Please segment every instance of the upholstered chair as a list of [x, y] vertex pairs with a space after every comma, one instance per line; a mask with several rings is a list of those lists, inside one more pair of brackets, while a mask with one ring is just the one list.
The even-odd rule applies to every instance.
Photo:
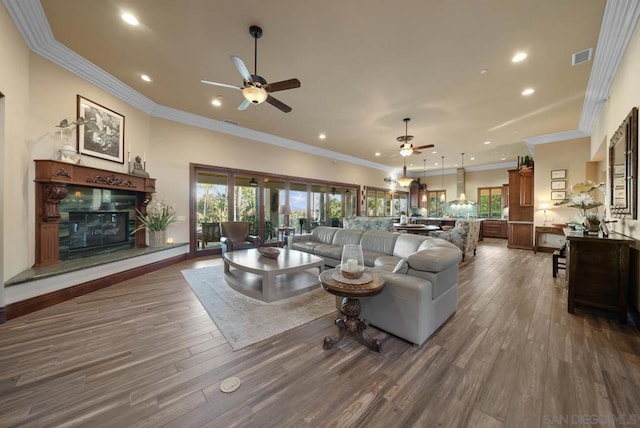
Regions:
[[253, 248], [258, 247], [261, 241], [259, 236], [249, 235], [249, 228], [250, 226], [248, 222], [220, 222], [220, 241], [222, 245], [222, 252], [230, 252], [235, 250]]
[[201, 229], [198, 233], [198, 240], [201, 244], [204, 249], [208, 242], [212, 242], [219, 241], [220, 235], [220, 227], [218, 222], [212, 223], [205, 223], [207, 222], [201, 224]]
[[429, 236], [444, 239], [454, 244], [462, 250], [462, 261], [465, 261], [465, 255], [472, 252], [475, 256], [479, 239], [480, 225], [480, 221], [476, 220], [461, 220], [456, 221], [455, 225], [452, 229], [444, 231], [435, 231], [429, 232]]

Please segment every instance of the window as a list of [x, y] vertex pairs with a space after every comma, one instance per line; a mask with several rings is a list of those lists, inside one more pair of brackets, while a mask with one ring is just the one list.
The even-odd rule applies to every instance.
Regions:
[[478, 216], [482, 218], [502, 218], [502, 187], [484, 187], [486, 188], [478, 187]]

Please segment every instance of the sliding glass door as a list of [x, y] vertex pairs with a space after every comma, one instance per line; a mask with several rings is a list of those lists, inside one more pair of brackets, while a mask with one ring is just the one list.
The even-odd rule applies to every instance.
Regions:
[[228, 191], [228, 174], [211, 172], [198, 172], [196, 176], [196, 204], [195, 227], [197, 243], [196, 248], [197, 251], [209, 250], [220, 250], [220, 236], [219, 223], [228, 220], [228, 210], [229, 206]]

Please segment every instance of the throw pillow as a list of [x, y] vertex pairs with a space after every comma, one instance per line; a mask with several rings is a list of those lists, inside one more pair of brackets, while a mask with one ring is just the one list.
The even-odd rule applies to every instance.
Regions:
[[393, 270], [392, 272], [394, 273], [407, 274], [409, 266], [406, 258], [402, 258], [396, 265]]

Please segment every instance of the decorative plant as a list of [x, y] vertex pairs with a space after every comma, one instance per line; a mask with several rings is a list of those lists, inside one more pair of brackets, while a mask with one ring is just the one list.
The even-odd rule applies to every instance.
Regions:
[[578, 183], [572, 186], [569, 194], [561, 201], [554, 204], [556, 206], [568, 204], [567, 207], [576, 208], [580, 213], [580, 222], [587, 221], [591, 223], [599, 223], [603, 216], [599, 213], [598, 208], [603, 205], [603, 203], [594, 199], [592, 192], [599, 190], [605, 184], [603, 183], [596, 184], [589, 180]]
[[168, 226], [176, 221], [176, 212], [175, 207], [170, 205], [163, 200], [163, 202], [153, 201], [147, 206], [146, 215], [143, 215], [140, 211], [136, 210], [137, 214], [136, 218], [141, 223], [132, 233], [132, 234], [140, 230], [148, 229], [154, 231], [164, 231]]

